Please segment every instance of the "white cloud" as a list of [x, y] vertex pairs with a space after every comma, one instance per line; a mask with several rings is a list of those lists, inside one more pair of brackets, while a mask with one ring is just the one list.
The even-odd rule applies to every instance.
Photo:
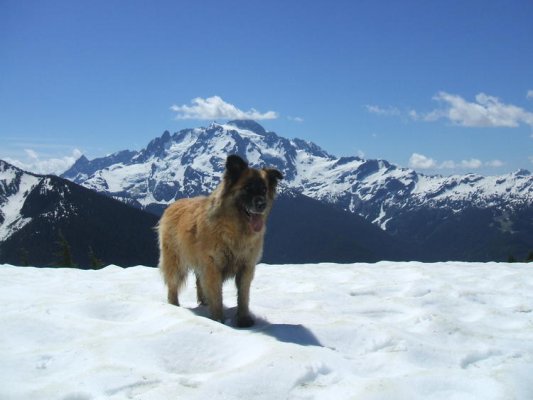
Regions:
[[408, 114], [410, 118], [414, 120], [418, 120], [422, 118], [416, 110], [410, 110]]
[[37, 152], [31, 149], [24, 149], [25, 152], [30, 159], [37, 160], [39, 158]]
[[471, 158], [473, 159], [467, 160], [462, 160], [460, 164], [460, 165], [462, 168], [471, 169], [478, 169], [483, 166], [483, 163], [480, 161], [482, 160]]
[[437, 164], [436, 164], [435, 160], [434, 160], [423, 155], [418, 153], [413, 153], [410, 158], [409, 161], [409, 167], [415, 169], [428, 169], [435, 168]]
[[411, 111], [410, 116], [414, 119], [422, 119], [426, 121], [435, 121], [442, 118], [450, 120], [454, 124], [467, 127], [517, 127], [522, 124], [525, 124], [533, 127], [533, 113], [527, 111], [517, 106], [503, 103], [496, 97], [487, 95], [483, 93], [477, 95], [474, 102], [470, 102], [457, 95], [450, 94], [445, 92], [439, 92], [434, 98], [434, 100], [444, 103], [445, 107], [431, 111], [430, 113], [422, 114], [415, 111]]
[[[515, 105], [502, 103], [499, 98], [482, 93], [477, 94], [474, 101], [467, 101], [461, 96], [441, 91], [434, 96], [433, 100], [440, 102], [444, 106], [425, 113], [413, 109], [403, 112], [395, 107], [383, 107], [375, 105], [366, 105], [365, 107], [368, 112], [382, 116], [386, 116], [407, 117], [416, 121], [424, 121], [433, 122], [442, 119], [446, 119], [459, 126], [470, 127], [510, 127], [514, 128], [523, 125], [527, 125], [533, 128], [533, 113]], [[533, 99], [533, 90], [528, 90], [527, 95], [527, 99]]]
[[366, 108], [368, 112], [379, 115], [386, 116], [399, 116], [401, 115], [401, 111], [395, 107], [391, 107], [383, 108], [379, 106], [373, 105], [366, 105], [365, 108]]
[[233, 105], [226, 102], [219, 96], [214, 96], [205, 99], [198, 97], [191, 101], [192, 105], [171, 106], [171, 110], [177, 113], [176, 119], [216, 120], [217, 119], [248, 119], [259, 120], [274, 119], [278, 118], [278, 114], [272, 110], [265, 113], [261, 113], [253, 108], [248, 111], [242, 111]]
[[504, 162], [501, 161], [496, 159], [497, 160], [492, 160], [485, 163], [485, 165], [489, 167], [498, 168], [504, 166]]
[[83, 154], [79, 149], [74, 149], [71, 154], [60, 158], [54, 157], [43, 158], [35, 151], [31, 149], [24, 149], [28, 160], [22, 161], [10, 158], [5, 158], [5, 161], [13, 165], [26, 171], [41, 174], [54, 174], [59, 175], [64, 172], [73, 165], [76, 160]]
[[437, 167], [440, 169], [453, 169], [457, 168], [457, 164], [456, 162], [451, 160], [448, 160], [443, 162]]
[[304, 119], [300, 117], [296, 117], [288, 116], [287, 118], [288, 120], [300, 123], [304, 122]]
[[466, 169], [471, 170], [478, 169], [484, 166], [486, 167], [497, 168], [501, 167], [505, 164], [499, 160], [493, 160], [486, 162], [482, 162], [481, 160], [474, 158], [458, 162], [451, 160], [447, 160], [440, 163], [436, 160], [418, 153], [413, 153], [410, 158], [408, 164], [410, 168], [417, 169]]

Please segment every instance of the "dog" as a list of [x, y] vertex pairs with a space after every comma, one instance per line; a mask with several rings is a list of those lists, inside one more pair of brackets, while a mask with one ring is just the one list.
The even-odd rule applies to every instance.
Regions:
[[178, 200], [166, 209], [157, 226], [160, 252], [159, 267], [168, 290], [168, 303], [179, 306], [178, 294], [184, 283], [190, 270], [195, 271], [198, 303], [208, 306], [212, 319], [223, 322], [222, 284], [225, 280], [234, 277], [237, 289], [237, 310], [235, 323], [239, 327], [252, 327], [254, 322], [249, 310], [249, 302], [250, 288], [256, 266], [262, 255], [266, 221], [272, 207], [278, 183], [284, 176], [274, 168], [255, 169], [249, 167], [247, 162], [237, 155], [229, 155], [226, 160], [224, 173], [221, 182], [210, 195]]

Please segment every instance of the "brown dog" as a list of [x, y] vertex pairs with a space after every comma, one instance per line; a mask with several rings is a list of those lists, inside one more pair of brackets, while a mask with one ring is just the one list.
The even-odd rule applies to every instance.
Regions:
[[236, 319], [237, 327], [250, 327], [255, 323], [249, 313], [249, 297], [250, 287], [256, 265], [262, 254], [266, 219], [272, 207], [278, 181], [284, 177], [277, 169], [266, 168], [261, 170], [250, 168], [243, 159], [235, 155], [231, 155], [227, 158], [225, 171], [222, 181], [212, 194], [207, 197], [199, 197], [178, 200], [166, 209], [158, 225], [160, 253], [159, 266], [168, 289], [168, 302], [179, 306], [178, 293], [185, 280], [190, 269], [195, 270], [198, 302], [202, 304], [208, 304], [213, 320], [223, 321], [222, 284], [227, 278], [234, 277], [238, 291], [238, 305]]

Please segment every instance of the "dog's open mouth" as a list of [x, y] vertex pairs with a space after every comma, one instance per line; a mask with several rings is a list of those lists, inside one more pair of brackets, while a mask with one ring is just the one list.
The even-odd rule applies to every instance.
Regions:
[[262, 229], [264, 225], [264, 217], [263, 213], [258, 213], [248, 209], [245, 209], [246, 216], [248, 217], [248, 222], [250, 227], [253, 232], [260, 232]]

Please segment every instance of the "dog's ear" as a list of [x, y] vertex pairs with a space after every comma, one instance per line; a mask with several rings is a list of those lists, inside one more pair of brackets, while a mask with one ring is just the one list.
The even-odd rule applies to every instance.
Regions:
[[270, 186], [275, 188], [276, 187], [279, 180], [283, 179], [283, 176], [281, 172], [276, 169], [272, 168], [265, 168], [264, 171], [266, 172]]
[[225, 169], [225, 177], [229, 182], [231, 184], [237, 182], [241, 175], [248, 167], [248, 163], [237, 155], [231, 155], [227, 157]]

